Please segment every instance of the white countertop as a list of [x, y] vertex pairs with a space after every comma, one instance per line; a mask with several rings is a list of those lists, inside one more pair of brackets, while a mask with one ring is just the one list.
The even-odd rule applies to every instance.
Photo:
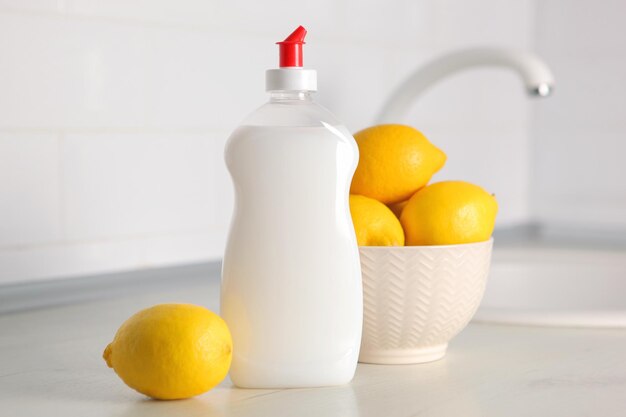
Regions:
[[32, 416], [124, 416], [133, 417], [186, 416], [443, 416], [552, 416], [626, 416], [626, 330], [601, 330], [538, 328], [472, 324], [451, 343], [448, 355], [443, 360], [429, 364], [402, 366], [359, 365], [355, 379], [347, 386], [311, 389], [273, 390], [247, 390], [234, 388], [228, 379], [209, 393], [190, 400], [167, 402], [149, 400], [125, 386], [101, 358], [102, 351], [122, 322], [139, 309], [161, 302], [193, 302], [217, 311], [218, 285], [216, 280], [207, 280], [206, 284], [188, 284], [175, 291], [166, 291], [161, 287], [157, 291], [82, 304], [17, 313], [0, 316], [0, 415], [9, 417]]

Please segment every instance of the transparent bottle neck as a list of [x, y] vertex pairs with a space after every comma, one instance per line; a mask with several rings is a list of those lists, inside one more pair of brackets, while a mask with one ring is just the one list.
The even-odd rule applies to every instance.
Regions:
[[312, 101], [311, 92], [306, 90], [300, 91], [270, 91], [270, 102], [279, 102], [302, 101]]

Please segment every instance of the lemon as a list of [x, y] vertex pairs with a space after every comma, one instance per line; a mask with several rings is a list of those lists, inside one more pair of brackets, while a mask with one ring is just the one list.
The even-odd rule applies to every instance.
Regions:
[[400, 246], [404, 245], [404, 233], [400, 222], [389, 208], [380, 202], [370, 198], [358, 195], [350, 195], [350, 209], [358, 243], [359, 246]]
[[401, 217], [401, 222], [405, 232], [407, 245], [439, 245], [468, 243], [488, 240], [492, 233], [498, 208], [495, 197], [476, 185], [461, 181], [446, 181], [432, 184], [420, 190], [412, 196], [403, 210]]
[[446, 155], [436, 147], [419, 131], [409, 126], [389, 124], [371, 127], [358, 132], [354, 136], [359, 148], [360, 157], [358, 165], [352, 181], [351, 193], [370, 197], [386, 204], [390, 204], [406, 200], [418, 190], [426, 185], [434, 173], [441, 169], [446, 160]]
[[129, 318], [118, 330], [113, 341], [105, 349], [103, 356], [108, 366], [113, 368], [122, 380], [130, 387], [152, 398], [166, 400], [188, 398], [206, 392], [220, 383], [228, 373], [232, 357], [232, 342], [230, 333], [224, 321], [216, 314], [203, 307], [189, 304], [161, 304], [140, 311]]

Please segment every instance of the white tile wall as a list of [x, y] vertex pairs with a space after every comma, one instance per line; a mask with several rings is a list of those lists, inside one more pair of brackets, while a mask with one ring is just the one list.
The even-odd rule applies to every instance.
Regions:
[[626, 16], [626, 6], [623, 0], [603, 0], [591, 4], [584, 0], [542, 0], [537, 2], [536, 8], [535, 39], [537, 48], [541, 50], [546, 54], [577, 58], [582, 61], [599, 57], [606, 58], [622, 55], [626, 48], [626, 37], [624, 33], [623, 23]]
[[63, 12], [67, 10], [68, 2], [73, 0], [0, 0], [0, 8], [6, 11], [35, 12], [41, 13], [50, 12]]
[[[272, 53], [275, 48], [272, 41], [232, 36], [221, 40], [215, 39], [215, 35], [183, 32], [178, 34], [171, 30], [155, 30], [152, 36], [148, 59], [153, 86], [150, 90], [149, 103], [151, 125], [180, 127], [189, 126], [201, 126], [231, 130], [250, 112], [266, 100], [264, 89], [264, 72], [266, 67], [274, 65]], [[236, 51], [247, 51], [246, 55]]]
[[533, 158], [534, 163], [532, 202], [534, 211], [540, 221], [561, 228], [584, 227], [588, 229], [608, 230], [626, 235], [626, 165], [623, 161], [626, 150], [626, 44], [624, 24], [626, 20], [626, 3], [618, 0], [607, 0], [591, 4], [583, 1], [546, 0], [538, 2], [536, 46], [553, 67], [557, 81], [554, 97], [533, 108]]
[[[391, 54], [387, 49], [377, 46], [369, 46], [358, 43], [353, 45], [349, 44], [334, 44], [330, 42], [321, 42], [310, 50], [308, 61], [315, 64], [318, 75], [318, 85], [319, 91], [316, 95], [316, 100], [330, 109], [347, 126], [349, 130], [354, 132], [369, 126], [374, 122], [377, 112], [393, 84], [386, 76], [387, 72], [385, 65], [390, 59]], [[369, 80], [379, 80], [373, 83]]]
[[[276, 42], [276, 32], [289, 33], [300, 24], [310, 28], [318, 26], [317, 36], [329, 38], [335, 38], [343, 34], [346, 18], [343, 9], [344, 1], [328, 0], [302, 1], [297, 2], [288, 0], [272, 0], [264, 2], [244, 0], [244, 2], [218, 1], [217, 20], [216, 28], [227, 33], [245, 33], [255, 37], [266, 36]], [[312, 42], [316, 38], [312, 36], [308, 41]]]
[[215, 140], [212, 135], [188, 134], [99, 134], [86, 135], [74, 134], [65, 136], [62, 142], [62, 149], [66, 235], [69, 240], [87, 240], [190, 231], [215, 229], [222, 221], [217, 216], [218, 196], [214, 173], [216, 166], [222, 163], [221, 141]]
[[0, 92], [0, 128], [64, 128], [141, 126], [145, 124], [146, 112], [147, 71], [145, 56], [146, 41], [143, 28], [123, 23], [94, 21], [60, 17], [53, 15], [36, 15], [8, 13], [0, 13], [0, 49], [3, 58], [0, 62]]
[[217, 12], [219, 5], [217, 1], [198, 0], [159, 1], [151, 0], [71, 0], [70, 13], [82, 16], [140, 21], [147, 23], [157, 23], [189, 26], [198, 25], [208, 25], [219, 20]]
[[0, 276], [0, 285], [32, 280], [51, 279], [58, 277], [78, 276], [96, 274], [105, 271], [119, 271], [168, 265], [206, 261], [208, 257], [215, 256], [222, 251], [222, 244], [226, 234], [225, 229], [220, 231], [143, 236], [131, 239], [119, 239], [92, 241], [68, 242], [34, 245], [27, 249], [10, 247], [0, 250], [0, 263], [2, 270]]
[[58, 136], [50, 134], [0, 133], [0, 246], [21, 248], [27, 245], [45, 241], [61, 240], [63, 234], [62, 219], [62, 205], [60, 196], [59, 153]]
[[[0, 0], [0, 283], [6, 283], [220, 258], [233, 202], [231, 184], [222, 159], [222, 149], [228, 134], [247, 113], [264, 102], [264, 70], [276, 64], [276, 41], [301, 23], [310, 29], [305, 63], [319, 70], [319, 102], [332, 109], [353, 132], [370, 125], [390, 90], [418, 65], [446, 50], [470, 45], [493, 44], [524, 48], [530, 45], [535, 0], [512, 2], [477, 0], [470, 2], [429, 0], [388, 2], [343, 0], [239, 2], [192, 0], [42, 0], [24, 1]], [[500, 226], [527, 220], [528, 163], [528, 104], [515, 77], [505, 72], [475, 71], [447, 80], [416, 102], [411, 121], [449, 154], [448, 165], [438, 178], [461, 178], [478, 182], [497, 194], [501, 204]]]
[[483, 0], [477, 1], [437, 0], [437, 7], [433, 10], [434, 28], [434, 43], [438, 49], [456, 48], [484, 44], [523, 48], [530, 46], [532, 40], [534, 11], [536, 1], [521, 1]]
[[346, 37], [369, 44], [373, 43], [383, 45], [387, 50], [391, 46], [402, 46], [408, 51], [418, 47], [427, 47], [429, 42], [433, 42], [434, 23], [432, 19], [436, 9], [434, 2], [430, 1], [399, 0], [388, 2], [383, 2], [375, 0], [346, 0], [343, 9], [343, 18], [340, 26], [344, 28]]

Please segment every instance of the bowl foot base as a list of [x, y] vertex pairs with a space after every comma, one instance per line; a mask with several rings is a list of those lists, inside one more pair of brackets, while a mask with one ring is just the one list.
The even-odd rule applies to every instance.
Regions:
[[359, 362], [374, 364], [414, 364], [430, 362], [438, 360], [444, 357], [447, 349], [448, 343], [438, 345], [412, 349], [383, 349], [373, 350], [361, 349], [359, 358]]

